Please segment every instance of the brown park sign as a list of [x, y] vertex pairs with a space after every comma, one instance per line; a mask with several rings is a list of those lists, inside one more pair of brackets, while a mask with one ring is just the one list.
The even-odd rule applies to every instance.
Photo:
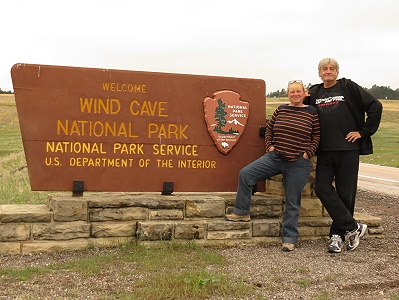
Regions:
[[[175, 192], [221, 192], [236, 191], [239, 170], [265, 153], [264, 139], [259, 135], [260, 127], [265, 126], [265, 84], [264, 80], [192, 75], [54, 66], [25, 64], [15, 64], [11, 71], [19, 120], [32, 190], [55, 191], [72, 191], [82, 184], [86, 191], [160, 192], [170, 189]], [[265, 191], [262, 181], [257, 187], [257, 191]]]

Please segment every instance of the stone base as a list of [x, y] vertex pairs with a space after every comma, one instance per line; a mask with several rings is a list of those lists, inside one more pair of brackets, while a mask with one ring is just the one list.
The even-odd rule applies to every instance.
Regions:
[[[88, 193], [82, 197], [50, 196], [47, 205], [0, 205], [0, 254], [9, 254], [13, 255], [83, 249], [90, 246], [107, 247], [129, 242], [136, 239], [144, 243], [166, 240], [193, 241], [200, 245], [223, 246], [279, 244], [281, 240], [281, 220], [284, 208], [283, 197], [259, 192], [253, 196], [251, 208], [251, 222], [230, 222], [225, 220], [225, 214], [231, 212], [234, 204], [235, 193], [180, 193], [169, 196], [152, 193]], [[318, 199], [303, 197], [299, 224], [300, 240], [328, 238], [329, 227], [332, 220], [323, 212], [323, 208]], [[367, 237], [384, 237], [380, 218], [356, 213], [355, 218], [359, 221], [368, 225]]]

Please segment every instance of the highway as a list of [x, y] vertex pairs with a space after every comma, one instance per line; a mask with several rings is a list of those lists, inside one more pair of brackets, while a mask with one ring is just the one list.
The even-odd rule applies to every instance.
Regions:
[[360, 163], [358, 181], [358, 188], [366, 189], [382, 193], [386, 193], [392, 195], [397, 195], [399, 199], [399, 168], [388, 167], [370, 164]]

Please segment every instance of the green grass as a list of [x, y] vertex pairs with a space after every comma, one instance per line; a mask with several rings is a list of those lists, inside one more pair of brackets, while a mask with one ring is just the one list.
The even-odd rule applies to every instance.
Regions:
[[294, 282], [299, 285], [302, 286], [306, 286], [310, 284], [311, 282], [311, 280], [309, 279], [294, 279]]
[[47, 199], [49, 192], [31, 191], [28, 173], [25, 158], [23, 151], [18, 151], [18, 152], [9, 154], [0, 158], [0, 204], [43, 204]]
[[23, 149], [22, 144], [21, 136], [17, 114], [15, 102], [13, 95], [4, 95], [0, 94], [0, 134], [1, 138], [0, 153], [0, 158], [10, 154], [21, 151]]
[[[104, 294], [108, 297], [123, 299], [208, 299], [212, 296], [228, 296], [228, 298], [247, 298], [256, 294], [256, 288], [252, 285], [245, 284], [234, 279], [222, 272], [223, 268], [226, 264], [225, 258], [210, 248], [197, 247], [194, 243], [179, 243], [174, 241], [157, 243], [148, 247], [139, 243], [126, 244], [118, 248], [98, 252], [89, 250], [82, 257], [66, 263], [55, 264], [33, 268], [29, 267], [18, 270], [0, 268], [0, 285], [12, 279], [20, 281], [39, 281], [40, 277], [61, 275], [66, 273], [80, 281], [88, 276], [102, 282], [105, 270], [117, 271], [120, 278], [126, 277], [131, 288], [129, 292], [104, 290]], [[141, 279], [139, 280], [131, 280], [132, 277]], [[112, 276], [112, 273], [105, 276]], [[212, 265], [212, 270], [208, 267]]]
[[[35, 267], [36, 268], [29, 267], [22, 269], [4, 269], [0, 267], [0, 275], [4, 276], [5, 277], [12, 278], [19, 281], [25, 281], [42, 274], [46, 272], [45, 271], [39, 268]], [[0, 278], [0, 284], [2, 280]]]
[[[372, 137], [374, 148], [374, 153], [370, 155], [361, 156], [359, 160], [363, 163], [368, 163], [399, 168], [399, 126], [396, 124], [399, 119], [399, 100], [381, 100], [383, 107], [382, 121], [378, 130]], [[266, 111], [267, 117], [270, 118], [274, 111], [280, 104], [275, 104], [272, 98], [267, 99]], [[288, 98], [278, 98], [277, 101], [289, 102]]]
[[397, 293], [393, 295], [390, 299], [391, 300], [399, 300], [399, 293]]
[[382, 120], [379, 129], [373, 136], [374, 154], [365, 156], [361, 156], [361, 162], [394, 167], [399, 167], [399, 127], [397, 124], [399, 117], [399, 101], [382, 100], [383, 108]]

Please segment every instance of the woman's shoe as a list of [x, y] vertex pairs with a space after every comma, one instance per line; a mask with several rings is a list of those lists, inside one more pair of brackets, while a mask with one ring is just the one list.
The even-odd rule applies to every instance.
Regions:
[[243, 215], [239, 215], [234, 213], [224, 216], [228, 219], [226, 220], [237, 222], [239, 221], [246, 222], [250, 221], [250, 216], [249, 214]]
[[283, 243], [282, 246], [282, 250], [285, 251], [293, 251], [295, 249], [295, 245], [290, 243]]

